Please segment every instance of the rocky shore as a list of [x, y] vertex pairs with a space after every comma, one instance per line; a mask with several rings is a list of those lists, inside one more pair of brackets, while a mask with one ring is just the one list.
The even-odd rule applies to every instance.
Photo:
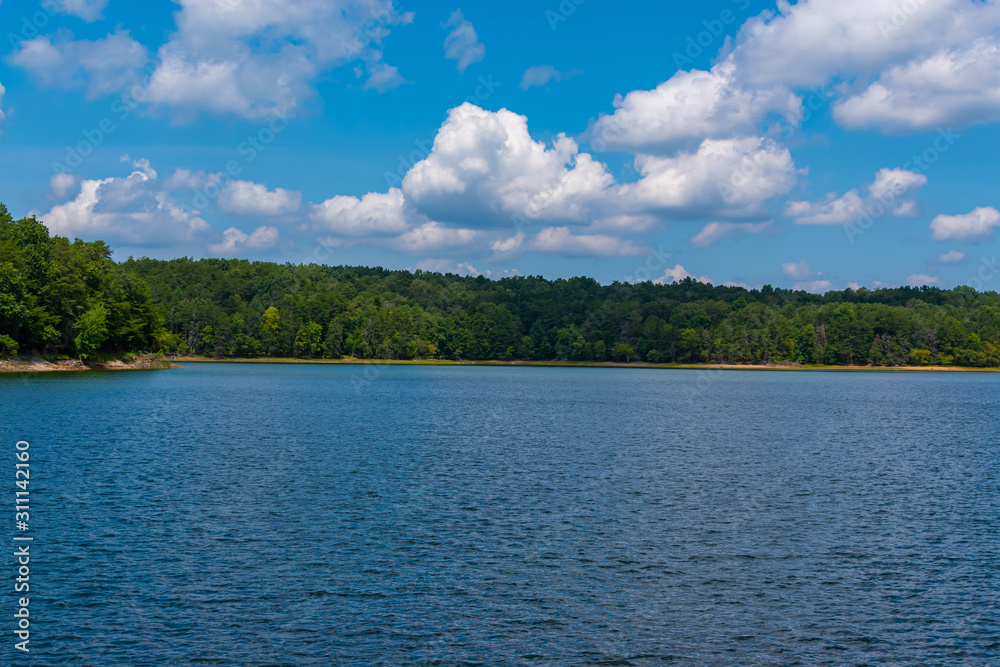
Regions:
[[144, 356], [137, 355], [133, 358], [106, 360], [89, 360], [83, 361], [76, 359], [50, 361], [39, 357], [0, 359], [0, 373], [70, 372], [104, 370], [155, 370], [179, 367], [176, 365], [156, 355]]

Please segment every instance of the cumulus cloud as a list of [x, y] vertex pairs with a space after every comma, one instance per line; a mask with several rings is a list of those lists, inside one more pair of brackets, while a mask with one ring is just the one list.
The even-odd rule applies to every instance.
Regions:
[[864, 202], [856, 190], [852, 190], [839, 197], [834, 194], [827, 195], [826, 199], [820, 202], [792, 201], [786, 204], [785, 215], [795, 219], [796, 224], [807, 225], [833, 225], [846, 224], [854, 221], [863, 213]]
[[88, 22], [93, 22], [104, 18], [103, 11], [108, 4], [108, 0], [61, 0], [61, 2], [51, 4], [53, 8], [62, 13], [74, 15]]
[[782, 263], [782, 273], [788, 278], [796, 281], [791, 289], [798, 291], [804, 291], [818, 293], [823, 293], [833, 288], [832, 282], [824, 278], [822, 272], [815, 272], [809, 264], [804, 260], [799, 262], [790, 262]]
[[141, 83], [141, 74], [149, 59], [149, 54], [146, 48], [131, 37], [127, 30], [120, 29], [100, 40], [74, 40], [71, 34], [64, 31], [55, 36], [42, 36], [21, 43], [19, 48], [8, 59], [11, 63], [28, 71], [45, 85], [85, 88], [90, 98], [117, 92]]
[[389, 89], [394, 73], [380, 62], [382, 42], [393, 25], [411, 23], [414, 14], [395, 12], [392, 0], [258, 0], [236, 4], [221, 0], [178, 0], [177, 30], [158, 51], [159, 63], [148, 86], [148, 99], [155, 105], [165, 107], [183, 118], [205, 111], [254, 119], [271, 117], [278, 113], [287, 114], [313, 95], [312, 85], [322, 72], [346, 63], [360, 60], [369, 64], [370, 88]]
[[676, 282], [680, 282], [688, 278], [692, 278], [702, 283], [711, 284], [709, 277], [704, 275], [696, 278], [681, 265], [677, 264], [672, 268], [667, 268], [662, 276], [653, 281], [656, 284], [670, 284]]
[[360, 198], [349, 196], [336, 196], [312, 207], [311, 217], [314, 227], [318, 232], [341, 236], [376, 236], [401, 234], [410, 228], [404, 210], [405, 202], [403, 194], [399, 189], [393, 188], [387, 193], [369, 193]]
[[961, 251], [953, 250], [937, 256], [936, 261], [940, 263], [957, 263], [963, 261], [967, 255]]
[[522, 250], [524, 245], [525, 235], [523, 232], [519, 232], [513, 236], [494, 240], [490, 244], [490, 248], [493, 252], [495, 258], [508, 257], [519, 254]]
[[812, 275], [812, 268], [804, 261], [796, 263], [788, 262], [782, 264], [782, 270], [785, 276], [794, 279], [805, 279]]
[[792, 4], [784, 0], [778, 0], [778, 12], [765, 12], [747, 21], [739, 31], [732, 54], [741, 81], [760, 86], [780, 85], [807, 86], [821, 85], [836, 75], [874, 75], [891, 66], [903, 63], [936, 50], [966, 44], [1000, 26], [1000, 8], [994, 3], [983, 3], [966, 0], [926, 0], [900, 4], [894, 0], [814, 0]]
[[247, 181], [232, 180], [219, 193], [217, 205], [224, 212], [242, 216], [273, 217], [282, 216], [297, 212], [301, 205], [301, 193], [280, 188], [270, 191], [265, 185]]
[[1000, 211], [992, 207], [980, 207], [975, 209], [971, 213], [951, 216], [947, 215], [939, 215], [933, 219], [930, 228], [934, 239], [941, 241], [964, 241], [976, 243], [993, 240], [995, 228], [1000, 227]]
[[[877, 171], [875, 180], [868, 188], [870, 195], [877, 199], [884, 200], [892, 198], [897, 199], [903, 195], [921, 187], [927, 184], [927, 176], [899, 168], [890, 169], [884, 168]], [[908, 204], [902, 204], [903, 215], [908, 215], [910, 208]], [[896, 211], [901, 210], [897, 205]]]
[[64, 173], [57, 173], [50, 177], [50, 184], [49, 188], [51, 196], [57, 199], [63, 199], [79, 191], [80, 183], [80, 178], [74, 174]]
[[532, 139], [528, 131], [527, 118], [504, 109], [491, 113], [468, 103], [451, 110], [435, 138], [430, 156], [413, 166], [403, 180], [403, 192], [416, 209], [432, 220], [481, 227], [510, 225], [512, 214], [528, 219], [578, 222], [589, 221], [604, 203], [614, 182], [604, 165], [579, 152], [576, 142], [560, 133], [550, 145]]
[[832, 289], [833, 283], [828, 280], [816, 280], [812, 281], [799, 282], [793, 285], [793, 290], [800, 291], [804, 291], [822, 294]]
[[[707, 245], [725, 238], [764, 232], [772, 223], [724, 223], [726, 216], [748, 217], [760, 214], [767, 200], [791, 189], [798, 175], [787, 149], [764, 137], [706, 141], [694, 152], [673, 157], [639, 156], [636, 163], [643, 177], [637, 182], [621, 186], [601, 163], [581, 151], [575, 141], [561, 134], [548, 143], [531, 138], [526, 117], [502, 109], [492, 113], [467, 102], [451, 111], [436, 136], [428, 155], [405, 174], [401, 188], [362, 196], [336, 196], [311, 208], [311, 227], [324, 243], [340, 243], [348, 237], [410, 252], [459, 247], [505, 259], [528, 251], [558, 253], [568, 256], [620, 256], [641, 254], [643, 246], [627, 237], [652, 233], [665, 217], [694, 217], [711, 214], [724, 219], [699, 234], [694, 242]], [[540, 232], [525, 232], [537, 224]]]
[[931, 286], [939, 284], [941, 282], [939, 278], [923, 274], [913, 274], [907, 278], [907, 284], [912, 287], [927, 286]]
[[597, 149], [627, 150], [646, 153], [671, 152], [680, 147], [691, 148], [706, 138], [730, 138], [755, 134], [758, 124], [771, 114], [779, 114], [793, 124], [798, 124], [802, 100], [785, 87], [754, 89], [742, 89], [734, 80], [735, 67], [727, 60], [708, 71], [680, 71], [653, 90], [638, 90], [615, 98], [614, 105], [617, 109], [613, 114], [601, 116], [589, 131], [591, 142]]
[[[451, 110], [435, 138], [428, 155], [405, 174], [401, 188], [392, 188], [386, 193], [371, 192], [360, 197], [339, 195], [310, 207], [310, 229], [317, 234], [319, 242], [326, 245], [362, 242], [410, 253], [461, 252], [467, 256], [514, 257], [530, 250], [572, 256], [621, 256], [641, 253], [641, 246], [621, 236], [647, 231], [655, 225], [655, 218], [643, 212], [624, 211], [618, 185], [602, 164], [579, 152], [576, 142], [560, 134], [549, 143], [533, 140], [528, 131], [527, 119], [504, 109], [492, 113], [468, 103]], [[537, 224], [542, 230], [530, 235], [524, 230]]]
[[164, 247], [178, 243], [196, 240], [204, 236], [210, 228], [197, 212], [185, 210], [172, 201], [159, 182], [156, 173], [144, 159], [133, 163], [134, 171], [125, 178], [114, 177], [97, 180], [82, 180], [78, 194], [73, 200], [54, 207], [47, 213], [40, 216], [52, 233], [69, 237], [98, 238], [109, 242], [142, 247]]
[[642, 255], [645, 249], [633, 242], [606, 235], [588, 234], [573, 234], [568, 227], [550, 227], [542, 230], [530, 243], [529, 248], [536, 251], [559, 254], [565, 256], [586, 256], [607, 257]]
[[743, 86], [819, 86], [831, 81], [840, 82], [845, 97], [835, 105], [835, 120], [848, 127], [875, 127], [888, 132], [918, 131], [941, 126], [988, 122], [1000, 118], [1000, 88], [991, 73], [997, 71], [1000, 4], [967, 0], [921, 0], [902, 4], [893, 0], [814, 0], [793, 4], [779, 0], [777, 13], [767, 11], [743, 24], [730, 55], [737, 68], [737, 79]]
[[362, 88], [366, 90], [374, 90], [381, 93], [391, 90], [406, 82], [406, 81], [399, 73], [397, 67], [388, 65], [380, 62], [369, 68], [370, 72], [369, 76]]
[[444, 250], [468, 247], [477, 240], [481, 233], [475, 230], [458, 228], [449, 228], [437, 222], [428, 222], [403, 234], [392, 241], [390, 245], [396, 249], [412, 253], [438, 252]]
[[204, 191], [212, 187], [219, 185], [223, 180], [224, 175], [221, 173], [211, 173], [203, 171], [193, 171], [189, 169], [182, 168], [178, 168], [172, 175], [163, 180], [162, 186], [164, 190], [171, 191]]
[[470, 65], [482, 61], [485, 56], [485, 47], [480, 41], [472, 23], [465, 19], [462, 12], [459, 8], [451, 16], [445, 27], [452, 28], [444, 42], [446, 53], [445, 58], [457, 61], [457, 68], [459, 72], [464, 72]]
[[539, 87], [544, 86], [553, 81], [563, 81], [579, 74], [576, 69], [566, 72], [560, 71], [549, 65], [542, 66], [534, 66], [527, 69], [522, 77], [520, 88], [523, 90], [527, 90], [533, 87]]
[[417, 265], [417, 270], [435, 272], [445, 274], [449, 273], [464, 276], [471, 276], [475, 277], [482, 275], [488, 278], [496, 277], [497, 278], [513, 275], [519, 275], [516, 270], [505, 270], [497, 272], [486, 270], [481, 271], [469, 262], [457, 262], [453, 259], [429, 259], [420, 261]]
[[209, 245], [208, 248], [211, 253], [220, 256], [233, 256], [248, 249], [257, 250], [273, 248], [277, 243], [279, 232], [275, 227], [260, 226], [249, 235], [234, 227], [230, 227], [224, 231], [222, 240], [218, 243]]
[[838, 103], [835, 107], [835, 118], [846, 127], [875, 127], [888, 132], [928, 130], [948, 125], [965, 125], [1000, 120], [1000, 83], [995, 75], [1000, 67], [1000, 44], [990, 39], [980, 39], [965, 47], [942, 50], [928, 57], [891, 68], [861, 93]]
[[834, 193], [828, 194], [826, 198], [817, 202], [791, 201], [786, 204], [785, 215], [794, 219], [795, 223], [802, 225], [839, 225], [852, 224], [863, 215], [879, 217], [888, 213], [895, 217], [913, 217], [917, 211], [917, 202], [911, 198], [915, 191], [926, 184], [927, 176], [897, 168], [879, 170], [873, 183], [867, 187], [868, 195], [863, 198], [857, 190], [851, 190], [839, 196]]
[[674, 157], [639, 155], [634, 164], [642, 176], [638, 182], [621, 186], [621, 197], [635, 206], [679, 216], [702, 216], [737, 217], [762, 214], [766, 200], [787, 193], [795, 185], [798, 173], [788, 149], [766, 138], [751, 137], [740, 139], [705, 139], [696, 152], [683, 152]]
[[722, 241], [742, 237], [748, 235], [764, 233], [774, 228], [773, 222], [769, 221], [761, 223], [735, 223], [713, 222], [706, 225], [700, 232], [690, 239], [692, 244], [699, 247], [708, 247]]

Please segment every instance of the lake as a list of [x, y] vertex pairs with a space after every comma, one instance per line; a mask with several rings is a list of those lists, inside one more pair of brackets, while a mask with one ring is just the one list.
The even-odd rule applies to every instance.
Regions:
[[[1000, 375], [971, 373], [751, 372], [579, 368], [191, 364], [171, 371], [0, 376], [0, 414], [12, 498], [15, 441], [31, 443], [32, 625], [30, 661], [13, 651], [13, 621], [5, 621], [4, 664], [115, 665], [633, 665], [1000, 664]], [[8, 587], [3, 604], [12, 611], [15, 597]]]

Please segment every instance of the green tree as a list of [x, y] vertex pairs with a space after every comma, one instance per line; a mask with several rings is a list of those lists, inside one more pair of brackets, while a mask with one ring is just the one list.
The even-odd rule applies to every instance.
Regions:
[[612, 357], [621, 362], [631, 362], [635, 356], [635, 351], [633, 345], [623, 342], [617, 342], [612, 349]]
[[99, 350], [101, 345], [106, 339], [108, 334], [107, 323], [107, 308], [102, 304], [97, 304], [77, 319], [74, 326], [78, 333], [74, 340], [77, 351], [81, 359], [89, 358], [95, 352]]
[[310, 322], [297, 332], [295, 344], [296, 356], [304, 356], [308, 358], [312, 358], [314, 354], [320, 353], [321, 349], [323, 331], [321, 326], [314, 322]]

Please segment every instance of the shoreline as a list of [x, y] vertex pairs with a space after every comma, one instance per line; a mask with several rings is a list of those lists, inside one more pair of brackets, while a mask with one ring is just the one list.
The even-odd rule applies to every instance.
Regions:
[[717, 371], [786, 371], [884, 372], [998, 373], [1000, 368], [979, 368], [948, 366], [853, 366], [778, 364], [682, 364], [639, 362], [607, 362], [492, 360], [439, 360], [435, 359], [395, 360], [347, 358], [335, 359], [307, 359], [274, 357], [221, 359], [186, 355], [166, 358], [161, 356], [139, 357], [130, 362], [119, 360], [85, 362], [77, 359], [54, 361], [48, 361], [38, 357], [27, 359], [15, 358], [0, 361], [0, 373], [20, 374], [32, 373], [107, 371], [141, 371], [183, 368], [182, 364], [192, 363], [379, 366], [477, 366], [575, 368], [616, 368]]
[[126, 362], [120, 359], [107, 361], [82, 361], [78, 359], [60, 360], [52, 362], [38, 357], [24, 359], [16, 357], [6, 360], [0, 360], [0, 373], [20, 374], [31, 373], [50, 373], [106, 371], [140, 371], [161, 370], [181, 367], [159, 356], [153, 357], [136, 357], [134, 361]]
[[949, 366], [846, 366], [824, 365], [776, 364], [680, 364], [637, 362], [628, 363], [618, 362], [537, 361], [465, 360], [460, 361], [427, 359], [419, 360], [388, 360], [351, 358], [333, 359], [311, 359], [262, 357], [258, 358], [232, 358], [220, 359], [196, 356], [177, 356], [169, 359], [175, 364], [200, 363], [318, 365], [368, 365], [385, 366], [389, 365], [434, 366], [497, 366], [530, 367], [603, 368], [757, 371], [829, 371], [862, 372], [974, 372], [993, 373], [1000, 372], [1000, 368], [980, 368]]

